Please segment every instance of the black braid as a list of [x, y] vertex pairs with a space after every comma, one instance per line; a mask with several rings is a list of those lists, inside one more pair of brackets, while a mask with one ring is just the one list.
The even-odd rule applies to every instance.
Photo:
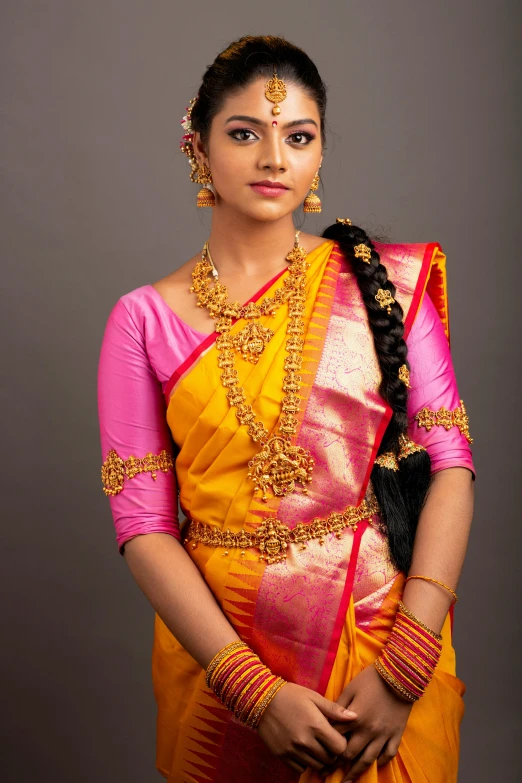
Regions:
[[[386, 267], [381, 263], [379, 254], [365, 231], [361, 227], [336, 222], [323, 231], [322, 237], [336, 240], [355, 275], [366, 307], [382, 377], [379, 391], [386, 402], [392, 407], [393, 414], [380, 445], [378, 453], [391, 451], [397, 455], [399, 451], [399, 435], [407, 433], [407, 388], [398, 377], [399, 368], [405, 363], [408, 367], [407, 348], [404, 336], [403, 309], [397, 301], [392, 305], [390, 314], [376, 301], [375, 296], [379, 289], [387, 290], [395, 300], [396, 288], [388, 278]], [[374, 465], [371, 476], [373, 487], [381, 509], [381, 515], [387, 527], [391, 558], [397, 568], [407, 573], [411, 564], [413, 546], [418, 519], [428, 491], [430, 480], [430, 459], [426, 451], [418, 452], [399, 462], [400, 468], [397, 472]], [[370, 264], [355, 256], [354, 249], [359, 244], [366, 245], [371, 251]]]

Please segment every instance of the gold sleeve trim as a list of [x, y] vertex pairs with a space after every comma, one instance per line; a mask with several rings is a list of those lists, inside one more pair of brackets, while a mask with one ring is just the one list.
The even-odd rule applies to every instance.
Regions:
[[441, 426], [448, 430], [454, 426], [458, 427], [459, 431], [464, 435], [469, 443], [473, 443], [473, 439], [470, 435], [469, 428], [469, 419], [462, 399], [459, 404], [452, 412], [442, 406], [437, 412], [425, 407], [414, 416], [417, 422], [419, 427], [425, 427], [428, 432], [435, 426]]
[[140, 459], [132, 455], [124, 461], [113, 448], [107, 454], [106, 460], [102, 463], [101, 475], [104, 494], [108, 496], [114, 496], [123, 490], [125, 477], [130, 479], [141, 473], [150, 473], [153, 480], [157, 478], [157, 470], [167, 473], [169, 469], [174, 468], [174, 462], [172, 456], [164, 449], [157, 455], [148, 453]]

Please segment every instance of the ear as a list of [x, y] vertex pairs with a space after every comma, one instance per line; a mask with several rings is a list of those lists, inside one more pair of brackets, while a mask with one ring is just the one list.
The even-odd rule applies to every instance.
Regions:
[[194, 135], [193, 144], [194, 153], [199, 164], [204, 163], [208, 165], [208, 157], [204, 146], [201, 139], [201, 135], [199, 131], [195, 131]]

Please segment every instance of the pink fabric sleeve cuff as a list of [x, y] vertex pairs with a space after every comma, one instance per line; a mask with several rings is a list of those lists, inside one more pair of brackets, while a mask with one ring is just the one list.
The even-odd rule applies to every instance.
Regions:
[[[98, 408], [102, 456], [102, 461], [106, 460], [108, 452], [112, 449], [124, 460], [132, 456], [143, 459], [148, 453], [158, 456], [163, 449], [174, 458], [174, 446], [166, 420], [165, 402], [161, 385], [150, 364], [146, 349], [143, 324], [135, 322], [120, 298], [109, 315], [102, 343], [98, 371]], [[168, 472], [156, 471], [156, 480], [149, 471], [130, 477], [125, 476], [122, 490], [109, 498], [120, 555], [126, 542], [137, 535], [155, 532], [165, 532], [180, 540], [180, 531], [178, 522], [177, 485], [174, 469], [169, 467]]]
[[407, 340], [411, 389], [408, 396], [409, 435], [413, 440], [426, 448], [430, 456], [432, 473], [451, 467], [464, 467], [475, 473], [470, 446], [465, 436], [460, 431], [456, 425], [447, 430], [439, 425], [435, 425], [428, 431], [415, 420], [415, 415], [425, 407], [435, 412], [442, 407], [452, 411], [460, 405], [460, 399], [449, 347], [442, 323], [429, 296], [425, 294]]

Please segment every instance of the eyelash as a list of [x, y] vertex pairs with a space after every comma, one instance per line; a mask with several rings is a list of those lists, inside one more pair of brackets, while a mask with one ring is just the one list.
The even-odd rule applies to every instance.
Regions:
[[[296, 143], [296, 146], [307, 146], [311, 141], [315, 139], [315, 136], [305, 131], [294, 132], [294, 133], [290, 135], [290, 139], [293, 136], [304, 136], [307, 140], [307, 144], [301, 143]], [[228, 135], [235, 138], [235, 134], [242, 133], [254, 133], [251, 129], [245, 128], [240, 128], [232, 130]], [[251, 141], [251, 139], [235, 139], [237, 141], [242, 142]]]

